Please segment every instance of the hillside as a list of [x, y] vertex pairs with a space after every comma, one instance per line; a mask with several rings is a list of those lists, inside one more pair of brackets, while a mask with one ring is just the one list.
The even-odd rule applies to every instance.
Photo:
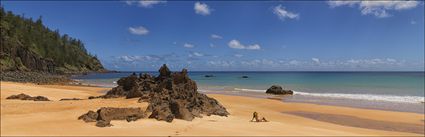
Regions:
[[22, 72], [39, 72], [51, 74], [57, 74], [80, 73], [105, 71], [104, 67], [96, 57], [87, 52], [84, 46], [84, 43], [78, 39], [70, 37], [66, 34], [61, 35], [58, 30], [54, 30], [54, 31], [43, 25], [41, 17], [35, 20], [14, 14], [10, 11], [6, 12], [2, 6], [0, 15], [1, 19], [0, 23], [1, 35], [1, 40], [0, 63], [2, 72], [13, 72], [17, 71]]

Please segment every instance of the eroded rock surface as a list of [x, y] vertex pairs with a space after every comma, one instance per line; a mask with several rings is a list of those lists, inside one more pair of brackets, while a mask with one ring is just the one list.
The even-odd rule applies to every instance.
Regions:
[[26, 100], [41, 101], [50, 101], [49, 99], [43, 96], [36, 96], [32, 97], [28, 95], [21, 93], [22, 94], [14, 95], [10, 96], [5, 99], [11, 99]]
[[[173, 121], [174, 118], [187, 120], [190, 121], [197, 117], [202, 117], [201, 114], [206, 115], [214, 115], [225, 116], [229, 115], [226, 109], [216, 100], [198, 92], [196, 82], [189, 78], [186, 69], [184, 69], [180, 72], [171, 72], [165, 64], [159, 69], [159, 76], [155, 77], [148, 74], [141, 74], [138, 76], [134, 73], [128, 77], [122, 78], [116, 83], [119, 85], [100, 98], [113, 98], [117, 97], [136, 98], [140, 98], [138, 102], [148, 102], [149, 104], [146, 111], [150, 113], [149, 118], [153, 118], [169, 122]], [[91, 97], [95, 99], [99, 97]]]
[[107, 107], [103, 107], [99, 109], [98, 108], [97, 112], [91, 111], [91, 110], [85, 114], [81, 115], [78, 119], [87, 122], [96, 122], [96, 126], [101, 127], [108, 127], [113, 125], [109, 123], [112, 120], [127, 120], [128, 122], [133, 121], [135, 121], [141, 118], [145, 117], [145, 113], [140, 109], [142, 108], [119, 108]]

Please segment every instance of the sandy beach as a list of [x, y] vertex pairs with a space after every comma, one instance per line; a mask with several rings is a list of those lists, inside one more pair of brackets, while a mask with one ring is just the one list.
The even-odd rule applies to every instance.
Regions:
[[[255, 136], [310, 135], [343, 136], [363, 136], [368, 135], [387, 136], [391, 135], [402, 136], [424, 136], [424, 114], [352, 108], [301, 103], [289, 103], [276, 100], [216, 94], [207, 94], [219, 101], [230, 113], [229, 117], [211, 116], [205, 116], [201, 118], [196, 118], [192, 121], [187, 121], [176, 119], [171, 123], [144, 118], [134, 122], [120, 121], [111, 121], [114, 126], [103, 128], [97, 127], [92, 123], [86, 123], [76, 118], [90, 110], [96, 110], [101, 107], [141, 107], [144, 111], [148, 103], [137, 103], [137, 99], [126, 99], [122, 98], [112, 99], [102, 99], [63, 101], [58, 101], [63, 98], [80, 98], [85, 99], [91, 96], [102, 95], [107, 88], [57, 85], [42, 85], [7, 82], [1, 81], [1, 136], [51, 136], [56, 135], [73, 136], [89, 135], [106, 136], [130, 136], [134, 135], [141, 136], [145, 135], [178, 136], [199, 136], [203, 135], [216, 136], [226, 135]], [[42, 95], [53, 101], [38, 101], [6, 100], [7, 96], [23, 93], [33, 96]], [[271, 122], [249, 122], [253, 111], [258, 111], [260, 115], [265, 117]]]

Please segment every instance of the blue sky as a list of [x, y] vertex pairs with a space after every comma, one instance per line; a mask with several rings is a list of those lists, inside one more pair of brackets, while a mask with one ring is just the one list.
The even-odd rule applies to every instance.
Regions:
[[424, 70], [424, 1], [319, 1], [315, 2], [301, 1], [265, 1], [233, 2], [219, 1], [93, 1], [89, 2], [79, 1], [68, 1], [64, 2], [54, 1], [2, 1], [2, 7], [17, 14], [23, 14], [27, 17], [37, 18], [42, 15], [44, 24], [53, 29], [59, 29], [62, 34], [66, 33], [73, 37], [81, 39], [90, 53], [97, 55], [106, 68], [114, 70], [137, 70], [141, 71], [156, 70], [165, 62], [174, 70], [185, 68], [192, 70], [210, 70], [223, 71], [227, 70], [288, 71], [299, 71], [346, 70], [350, 71], [397, 70]]

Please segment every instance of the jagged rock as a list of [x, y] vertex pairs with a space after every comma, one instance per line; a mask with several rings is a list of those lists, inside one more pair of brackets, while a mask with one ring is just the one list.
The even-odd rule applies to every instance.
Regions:
[[[136, 120], [144, 117], [144, 115], [143, 111], [139, 108], [117, 108], [107, 107], [103, 107], [96, 112], [100, 115], [98, 115], [98, 119], [105, 120], [105, 121], [116, 120], [121, 120], [134, 121]], [[135, 118], [137, 119], [134, 119]], [[131, 119], [133, 120], [130, 120]]]
[[108, 127], [113, 125], [109, 123], [112, 120], [125, 120], [129, 122], [131, 121], [135, 121], [141, 118], [145, 117], [145, 113], [140, 109], [142, 108], [119, 108], [107, 107], [103, 107], [99, 109], [98, 108], [97, 112], [91, 111], [91, 110], [85, 114], [81, 115], [78, 119], [87, 122], [97, 122], [95, 126], [102, 127]]
[[13, 99], [26, 100], [41, 101], [50, 101], [49, 99], [43, 96], [38, 96], [32, 97], [28, 95], [21, 93], [22, 94], [14, 95], [10, 96], [5, 99]]
[[284, 90], [281, 86], [277, 85], [273, 85], [268, 89], [267, 89], [266, 93], [271, 94], [288, 94], [292, 95], [293, 93], [293, 91], [291, 90]]
[[196, 82], [189, 78], [187, 69], [184, 69], [180, 72], [171, 72], [165, 64], [159, 69], [159, 76], [155, 77], [147, 74], [140, 74], [138, 78], [135, 74], [128, 76], [130, 77], [121, 78], [118, 83], [118, 86], [114, 88], [101, 98], [123, 97], [130, 98], [138, 97], [140, 98], [138, 102], [148, 102], [149, 104], [145, 112], [151, 112], [148, 118], [153, 118], [164, 121], [171, 122], [174, 118], [187, 120], [190, 121], [197, 117], [202, 117], [202, 114], [207, 115], [214, 115], [225, 116], [229, 115], [226, 109], [216, 100], [198, 92]]
[[96, 122], [98, 115], [99, 114], [95, 112], [90, 110], [91, 111], [89, 111], [85, 114], [84, 114], [77, 118], [80, 120], [82, 119], [83, 121], [88, 122]]
[[79, 98], [62, 98], [64, 99], [60, 99], [60, 101], [64, 101], [75, 100], [83, 100]]
[[144, 95], [143, 95], [139, 98], [138, 102], [140, 103], [144, 102], [148, 102], [150, 98], [151, 97], [147, 94]]
[[240, 78], [248, 78], [248, 76], [243, 76]]

